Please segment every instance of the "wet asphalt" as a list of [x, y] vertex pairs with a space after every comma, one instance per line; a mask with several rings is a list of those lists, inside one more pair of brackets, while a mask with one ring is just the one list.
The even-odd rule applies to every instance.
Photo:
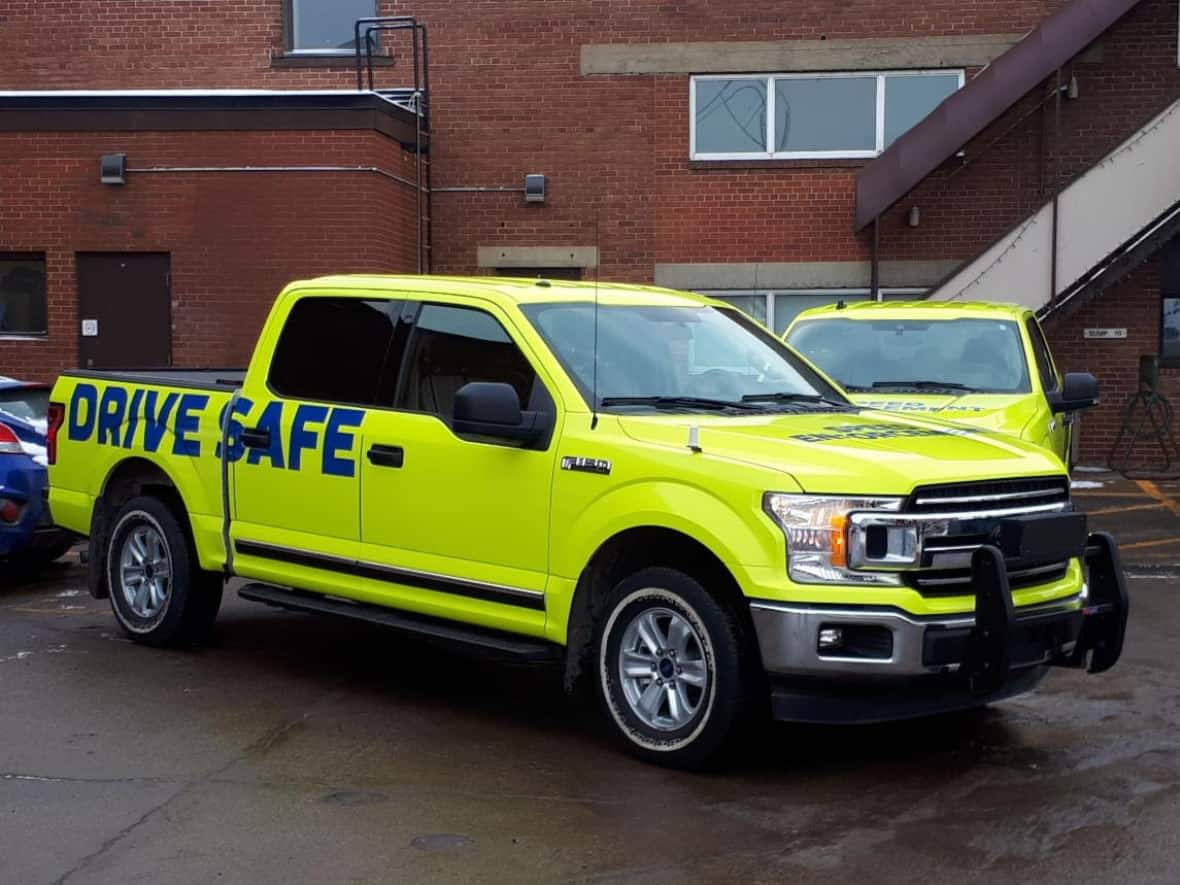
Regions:
[[696, 776], [644, 765], [614, 752], [588, 704], [564, 698], [554, 674], [471, 660], [368, 626], [270, 610], [228, 594], [212, 647], [180, 652], [145, 649], [122, 638], [105, 603], [87, 597], [77, 557], [41, 573], [0, 579], [0, 883], [460, 883], [899, 882], [1174, 883], [1180, 880], [1180, 551], [1180, 515], [1135, 497], [1143, 489], [1105, 481], [1106, 494], [1084, 502], [1090, 510], [1140, 507], [1093, 517], [1129, 544], [1164, 539], [1128, 552], [1133, 607], [1126, 653], [1116, 670], [1099, 677], [1058, 670], [1033, 694], [972, 713], [886, 726], [831, 728], [768, 725], [742, 755], [717, 772]]

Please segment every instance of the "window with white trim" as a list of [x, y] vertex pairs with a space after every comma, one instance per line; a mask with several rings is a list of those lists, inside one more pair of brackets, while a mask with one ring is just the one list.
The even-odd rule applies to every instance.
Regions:
[[288, 52], [299, 54], [355, 54], [355, 23], [359, 18], [374, 17], [377, 13], [377, 0], [286, 0], [286, 11], [288, 18]]
[[963, 70], [753, 75], [693, 76], [690, 85], [690, 156], [692, 160], [870, 158], [880, 154], [901, 135], [916, 125], [965, 82]]
[[[871, 300], [869, 289], [850, 289], [772, 290], [700, 290], [700, 293], [729, 303], [781, 336], [797, 315], [807, 309], [835, 303], [842, 300], [848, 303]], [[923, 300], [928, 290], [920, 288], [890, 288], [881, 290], [882, 300], [889, 301]]]

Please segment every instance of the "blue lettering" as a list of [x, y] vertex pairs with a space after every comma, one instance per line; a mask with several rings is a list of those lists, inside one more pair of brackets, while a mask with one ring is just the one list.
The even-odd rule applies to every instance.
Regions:
[[272, 402], [266, 406], [259, 418], [257, 429], [270, 432], [270, 445], [267, 449], [251, 448], [247, 454], [247, 464], [258, 464], [263, 457], [268, 458], [274, 468], [283, 469], [284, 463], [281, 435], [282, 402]]
[[301, 455], [304, 450], [316, 448], [318, 439], [318, 434], [307, 429], [308, 424], [322, 425], [328, 416], [328, 408], [323, 406], [304, 404], [297, 407], [292, 425], [289, 442], [289, 468], [293, 470], [301, 470]]
[[120, 387], [109, 387], [104, 390], [98, 414], [98, 444], [119, 445], [119, 429], [123, 422], [127, 406], [127, 390]]
[[355, 463], [354, 459], [337, 457], [338, 453], [351, 451], [355, 438], [354, 433], [344, 432], [349, 428], [360, 428], [365, 412], [356, 409], [334, 408], [329, 419], [324, 435], [324, 445], [322, 459], [322, 472], [329, 475], [349, 477], [355, 476]]
[[138, 426], [139, 416], [139, 412], [144, 393], [144, 389], [134, 389], [127, 415], [128, 426], [123, 440], [122, 447], [128, 449], [132, 447], [134, 436]]
[[167, 430], [167, 423], [178, 398], [176, 393], [168, 393], [157, 411], [157, 404], [159, 397], [158, 391], [147, 391], [145, 398], [145, 409], [144, 449], [148, 452], [157, 452]]
[[[76, 386], [71, 398], [69, 412], [68, 438], [73, 441], [83, 441], [87, 439], [93, 434], [96, 420], [98, 396], [96, 387], [91, 384], [81, 383]], [[82, 406], [86, 406], [83, 415]]]
[[201, 394], [185, 394], [180, 401], [180, 405], [177, 411], [175, 438], [173, 448], [173, 454], [193, 457], [200, 457], [200, 441], [192, 436], [199, 430], [199, 417], [196, 413], [206, 408], [210, 396]]
[[[245, 452], [244, 446], [240, 440], [240, 435], [245, 426], [233, 416], [246, 417], [253, 406], [252, 401], [244, 397], [239, 397], [233, 404], [233, 410], [229, 418], [228, 429], [226, 433], [227, 451], [227, 460], [231, 463], [235, 463], [240, 460]], [[224, 428], [226, 420], [226, 411], [231, 403], [227, 403], [223, 406], [219, 419], [219, 427]], [[222, 442], [218, 441], [215, 451], [215, 455], [218, 459], [222, 459]]]

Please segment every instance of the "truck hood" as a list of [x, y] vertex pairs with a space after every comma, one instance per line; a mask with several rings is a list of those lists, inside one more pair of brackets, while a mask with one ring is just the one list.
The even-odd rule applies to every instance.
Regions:
[[855, 403], [874, 410], [939, 418], [1019, 436], [1036, 412], [1035, 393], [1011, 394], [927, 394], [874, 392], [845, 394]]
[[688, 446], [692, 427], [703, 455], [740, 461], [790, 475], [803, 490], [810, 493], [906, 495], [919, 485], [1031, 476], [1060, 475], [1065, 469], [1054, 456], [1040, 447], [1003, 434], [959, 424], [898, 413], [866, 410], [858, 413], [831, 413], [815, 412], [737, 416], [712, 414], [619, 416], [621, 430], [636, 441], [682, 449]]

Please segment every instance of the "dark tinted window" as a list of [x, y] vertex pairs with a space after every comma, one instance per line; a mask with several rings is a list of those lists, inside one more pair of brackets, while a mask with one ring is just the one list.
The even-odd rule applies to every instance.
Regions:
[[542, 396], [535, 371], [498, 321], [486, 312], [480, 310], [432, 304], [423, 305], [417, 324], [414, 349], [409, 360], [401, 398], [402, 408], [436, 414], [450, 422], [456, 392], [468, 382], [503, 382], [514, 386], [523, 408], [538, 408], [538, 397]]
[[1055, 391], [1059, 386], [1057, 376], [1044, 335], [1038, 323], [1030, 319], [1027, 324], [1038, 372], [1044, 389], [1048, 391]]
[[397, 374], [406, 335], [396, 323], [401, 303], [350, 298], [311, 297], [299, 301], [292, 310], [281, 333], [271, 365], [269, 380], [274, 391], [289, 398], [368, 405], [392, 405]]
[[0, 334], [21, 335], [44, 335], [47, 331], [46, 264], [43, 255], [0, 255]]
[[1180, 236], [1170, 241], [1161, 252], [1161, 329], [1160, 356], [1169, 365], [1180, 365]]
[[16, 388], [8, 390], [0, 391], [0, 421], [6, 413], [36, 425], [44, 422], [47, 416], [50, 391], [46, 389], [36, 388]]

